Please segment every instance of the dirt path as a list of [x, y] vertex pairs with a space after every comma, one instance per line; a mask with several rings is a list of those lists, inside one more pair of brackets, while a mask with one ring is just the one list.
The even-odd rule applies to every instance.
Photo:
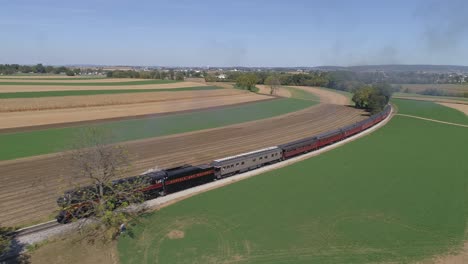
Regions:
[[448, 122], [434, 119], [425, 118], [417, 116], [402, 114], [397, 114], [395, 115], [409, 117], [424, 120], [434, 122], [445, 124], [456, 126], [464, 127], [468, 127], [468, 125], [461, 124]]
[[467, 104], [451, 103], [446, 103], [438, 102], [438, 104], [448, 107], [449, 107], [462, 112], [466, 115], [468, 115], [468, 101]]
[[65, 86], [57, 85], [52, 86], [44, 85], [27, 85], [26, 83], [23, 85], [0, 85], [0, 93], [7, 92], [26, 92], [49, 91], [59, 91], [82, 90], [110, 90], [133, 89], [159, 89], [180, 88], [189, 87], [204, 86], [204, 84], [195, 82], [176, 82], [178, 83], [160, 84], [155, 84], [133, 85], [118, 85], [102, 86], [78, 85], [63, 85]]
[[223, 106], [256, 101], [271, 99], [271, 97], [249, 93], [232, 93], [228, 90], [226, 95], [213, 96], [207, 97], [197, 97], [184, 99], [168, 100], [154, 102], [112, 105], [96, 106], [76, 108], [56, 109], [36, 111], [6, 112], [0, 112], [0, 129], [6, 129], [47, 125], [105, 119], [152, 114], [156, 114], [190, 110], [211, 107]]

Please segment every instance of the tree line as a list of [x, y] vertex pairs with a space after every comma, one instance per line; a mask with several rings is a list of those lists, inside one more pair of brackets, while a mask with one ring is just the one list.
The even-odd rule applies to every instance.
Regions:
[[77, 75], [81, 73], [81, 70], [78, 68], [71, 69], [64, 66], [60, 66], [56, 67], [52, 66], [45, 66], [42, 64], [38, 64], [30, 66], [31, 65], [8, 64], [0, 64], [0, 75], [9, 75], [22, 73], [25, 74], [35, 73], [36, 74], [65, 74], [71, 76]]
[[262, 72], [236, 73], [226, 79], [236, 77], [236, 86], [240, 88], [256, 92], [255, 84], [264, 84], [271, 88], [270, 94], [273, 94], [280, 85], [303, 86], [319, 86], [337, 90], [341, 90], [353, 93], [353, 100], [357, 108], [367, 109], [372, 113], [380, 112], [389, 101], [393, 93], [400, 90], [401, 86], [393, 86], [385, 82], [365, 83], [359, 80], [352, 72], [346, 71], [337, 71], [333, 72], [320, 72], [300, 73], [296, 74], [288, 73]]
[[176, 71], [172, 69], [168, 70], [153, 70], [149, 71], [121, 70], [107, 71], [107, 77], [112, 78], [129, 78], [150, 79], [160, 79], [179, 80], [183, 80], [188, 77], [203, 77], [205, 73], [204, 72], [189, 70], [191, 71]]

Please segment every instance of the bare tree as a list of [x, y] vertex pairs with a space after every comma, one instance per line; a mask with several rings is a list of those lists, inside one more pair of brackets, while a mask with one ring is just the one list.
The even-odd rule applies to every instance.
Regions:
[[271, 95], [275, 95], [278, 89], [280, 88], [281, 84], [279, 78], [273, 75], [269, 75], [265, 80], [265, 85], [269, 86], [270, 88], [270, 93]]
[[91, 241], [100, 238], [107, 240], [113, 239], [118, 235], [120, 226], [134, 218], [137, 212], [123, 209], [132, 203], [138, 203], [144, 201], [144, 194], [140, 190], [146, 187], [149, 183], [145, 177], [135, 177], [123, 178], [131, 166], [129, 155], [124, 147], [110, 143], [113, 136], [95, 128], [83, 129], [79, 134], [76, 148], [68, 154], [71, 162], [71, 179], [80, 186], [66, 192], [57, 200], [62, 209], [58, 217], [63, 222], [72, 221], [85, 218], [81, 229]]

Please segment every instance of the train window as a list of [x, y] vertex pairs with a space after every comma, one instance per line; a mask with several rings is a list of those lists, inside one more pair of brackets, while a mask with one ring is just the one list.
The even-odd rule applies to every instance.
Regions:
[[239, 166], [239, 163], [236, 163], [236, 166]]
[[244, 162], [241, 162], [241, 165], [244, 165]]
[[261, 160], [264, 158], [262, 157], [258, 158]]
[[263, 157], [266, 159], [269, 157], [267, 156]]
[[253, 161], [254, 163], [256, 160], [256, 158], [254, 158]]

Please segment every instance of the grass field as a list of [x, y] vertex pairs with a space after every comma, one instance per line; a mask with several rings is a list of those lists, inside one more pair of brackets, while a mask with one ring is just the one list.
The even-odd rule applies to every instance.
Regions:
[[303, 90], [292, 87], [284, 87], [291, 93], [291, 97], [294, 98], [301, 99], [305, 100], [318, 101], [320, 100], [318, 96], [314, 95], [313, 93], [307, 92]]
[[25, 83], [25, 82], [0, 81], [0, 85], [11, 85], [32, 86], [36, 85], [47, 86], [111, 86], [134, 85], [156, 84], [160, 84], [175, 83], [180, 81], [168, 80], [153, 79], [149, 80], [128, 81], [118, 82], [85, 82], [87, 83], [79, 82], [75, 82], [68, 80], [64, 82], [29, 82]]
[[[120, 239], [118, 246], [121, 263], [383, 263], [403, 263], [417, 261], [458, 249], [463, 243], [468, 212], [467, 173], [468, 140], [466, 128], [458, 127], [400, 116], [395, 116], [390, 123], [373, 134], [317, 157], [234, 184], [196, 196], [142, 217], [141, 222], [130, 234]], [[435, 104], [429, 108], [422, 102], [412, 102], [412, 106], [396, 100], [400, 113], [430, 116], [436, 108], [445, 114], [436, 117], [449, 121], [458, 119], [458, 112]]]
[[440, 99], [457, 100], [468, 101], [468, 98], [460, 97], [441, 96], [437, 96], [425, 95], [410, 93], [394, 93], [393, 96], [396, 97], [412, 97], [423, 98], [436, 99]]
[[210, 90], [223, 89], [215, 86], [197, 86], [195, 87], [172, 88], [168, 89], [133, 89], [111, 90], [88, 90], [54, 91], [49, 91], [27, 92], [20, 92], [4, 93], [0, 93], [0, 99], [23, 98], [53, 97], [72, 96], [90, 95], [111, 94], [131, 93], [154, 92], [164, 92], [191, 91], [206, 90]]
[[461, 112], [454, 110], [450, 108], [444, 107], [432, 102], [419, 101], [399, 99], [392, 99], [398, 105], [399, 113], [418, 116], [428, 118], [449, 122], [457, 123], [462, 124], [468, 124], [468, 116], [467, 116]]
[[452, 92], [464, 92], [468, 91], [468, 85], [466, 84], [403, 84], [401, 85], [402, 89], [408, 89], [411, 91], [422, 91], [428, 89], [434, 89], [447, 91]]
[[[114, 142], [119, 142], [153, 137], [224, 126], [232, 124], [273, 117], [279, 115], [296, 111], [313, 105], [315, 102], [296, 99], [285, 99], [261, 102], [241, 106], [229, 107], [217, 110], [203, 111], [184, 114], [179, 114], [149, 118], [136, 119], [101, 123], [93, 126], [112, 133]], [[68, 127], [27, 132], [4, 134], [0, 134], [0, 160], [5, 160], [62, 151], [70, 148], [72, 142], [80, 130], [80, 127]]]

